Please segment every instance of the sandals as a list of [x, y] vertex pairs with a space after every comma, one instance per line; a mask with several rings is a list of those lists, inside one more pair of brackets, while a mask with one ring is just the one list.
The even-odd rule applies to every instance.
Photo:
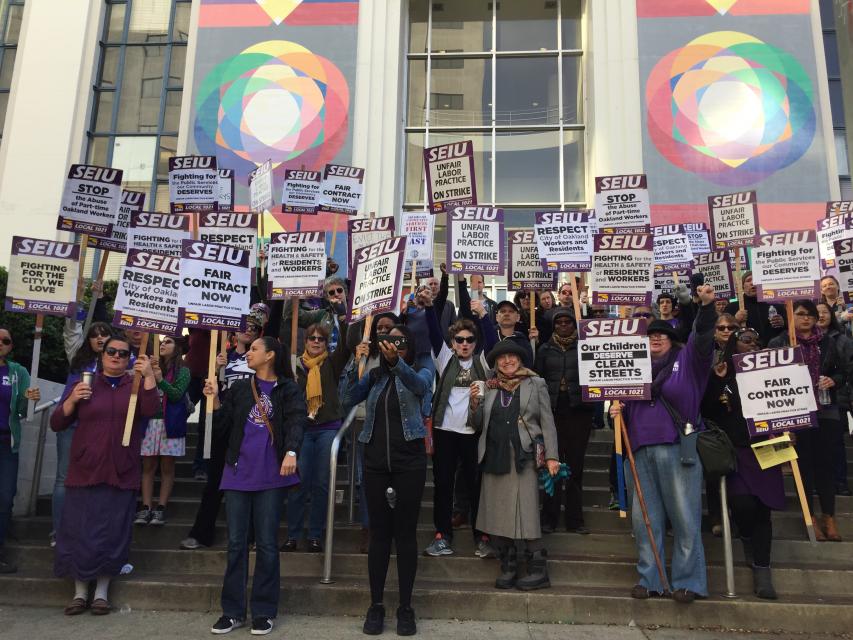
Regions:
[[88, 607], [86, 600], [81, 598], [74, 598], [69, 605], [65, 607], [64, 614], [68, 616], [72, 616], [79, 615], [85, 612]]
[[111, 609], [110, 605], [106, 600], [98, 598], [93, 601], [91, 605], [91, 613], [94, 615], [106, 615], [110, 613]]

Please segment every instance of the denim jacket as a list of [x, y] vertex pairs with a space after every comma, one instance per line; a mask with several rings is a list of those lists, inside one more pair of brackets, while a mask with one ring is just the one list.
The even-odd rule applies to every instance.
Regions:
[[[423, 420], [423, 409], [425, 396], [431, 396], [435, 372], [434, 366], [430, 364], [415, 370], [400, 358], [397, 363], [391, 370], [398, 394], [404, 438], [408, 441], [426, 437], [426, 431]], [[349, 372], [346, 388], [343, 394], [344, 414], [348, 413], [353, 407], [366, 399], [366, 413], [362, 430], [359, 436], [359, 441], [366, 444], [371, 441], [377, 402], [389, 375], [382, 367], [366, 373], [357, 381], [357, 367], [353, 367]], [[418, 358], [417, 363], [427, 365], [427, 360]]]

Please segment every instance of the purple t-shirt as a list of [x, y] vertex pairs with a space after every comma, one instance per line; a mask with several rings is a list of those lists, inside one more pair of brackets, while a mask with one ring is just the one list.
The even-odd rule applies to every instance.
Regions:
[[10, 406], [12, 394], [12, 385], [10, 371], [8, 365], [0, 366], [0, 442], [11, 442], [11, 430], [9, 422], [10, 416]]
[[[236, 465], [225, 465], [220, 486], [220, 490], [260, 491], [291, 486], [300, 482], [295, 474], [290, 476], [281, 476], [276, 448], [273, 444], [268, 430], [258, 410], [254, 404], [244, 426], [244, 433]], [[271, 381], [264, 381], [256, 378], [260, 402], [264, 408], [267, 416], [272, 417], [272, 406], [270, 395], [275, 383]]]

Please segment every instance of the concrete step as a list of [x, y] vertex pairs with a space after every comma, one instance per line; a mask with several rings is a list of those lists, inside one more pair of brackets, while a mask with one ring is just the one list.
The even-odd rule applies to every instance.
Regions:
[[[638, 625], [670, 626], [678, 628], [719, 627], [723, 620], [726, 627], [747, 630], [783, 629], [788, 632], [839, 633], [848, 631], [853, 608], [849, 598], [799, 596], [794, 600], [783, 598], [776, 602], [760, 601], [752, 596], [729, 600], [714, 596], [688, 606], [662, 599], [638, 601], [628, 597], [629, 587], [559, 586], [534, 592], [500, 591], [487, 584], [472, 582], [448, 584], [443, 580], [417, 579], [413, 603], [419, 616], [425, 618], [445, 618], [626, 625], [632, 620]], [[126, 603], [137, 609], [218, 611], [222, 575], [135, 574], [117, 580], [111, 588], [111, 599], [116, 607]], [[286, 577], [282, 582], [280, 611], [284, 614], [328, 614], [362, 616], [368, 605], [366, 578], [343, 579], [331, 585], [320, 585], [315, 578]], [[41, 605], [62, 608], [72, 596], [70, 583], [41, 572], [24, 572], [14, 576], [0, 576], [0, 600], [6, 604], [27, 604], [37, 600]], [[395, 581], [391, 574], [385, 604], [393, 611], [397, 599], [393, 589]]]

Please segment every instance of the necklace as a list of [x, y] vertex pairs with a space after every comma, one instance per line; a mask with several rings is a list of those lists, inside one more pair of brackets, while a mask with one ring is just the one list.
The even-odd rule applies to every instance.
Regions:
[[501, 388], [501, 405], [505, 408], [509, 407], [512, 402], [513, 394], [512, 392], [508, 392]]

